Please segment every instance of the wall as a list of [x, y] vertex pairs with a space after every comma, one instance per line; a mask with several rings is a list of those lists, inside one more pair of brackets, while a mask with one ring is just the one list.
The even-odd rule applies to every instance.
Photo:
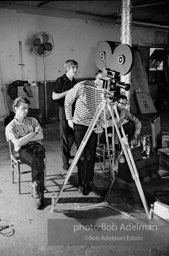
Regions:
[[[5, 105], [6, 90], [6, 85], [16, 80], [27, 80], [31, 83], [33, 81], [44, 81], [44, 68], [45, 66], [46, 80], [54, 80], [64, 73], [63, 64], [66, 59], [72, 58], [77, 60], [79, 64], [79, 69], [76, 77], [93, 77], [97, 69], [95, 62], [95, 53], [98, 41], [113, 41], [120, 42], [120, 26], [114, 25], [110, 23], [104, 23], [95, 21], [75, 19], [58, 18], [27, 14], [20, 13], [12, 10], [6, 10], [0, 9], [0, 81], [0, 118], [7, 116], [7, 109]], [[47, 32], [51, 34], [54, 40], [54, 47], [52, 53], [44, 58], [44, 66], [43, 63], [43, 58], [35, 55], [31, 49], [31, 42], [33, 35], [41, 31]], [[133, 28], [133, 43], [142, 45], [147, 44], [162, 44], [166, 40], [167, 34], [164, 32], [156, 31], [140, 28]], [[24, 66], [20, 67], [21, 59], [19, 49], [19, 41], [22, 41], [22, 53]]]

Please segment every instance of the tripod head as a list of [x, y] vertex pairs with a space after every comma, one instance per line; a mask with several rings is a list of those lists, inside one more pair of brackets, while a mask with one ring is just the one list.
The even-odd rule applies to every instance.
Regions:
[[130, 85], [122, 82], [120, 82], [120, 76], [122, 76], [128, 74], [132, 67], [133, 62], [133, 58], [131, 49], [129, 45], [125, 44], [122, 44], [118, 45], [113, 51], [113, 45], [109, 42], [99, 42], [97, 50], [95, 59], [98, 69], [102, 70], [103, 72], [102, 80], [105, 81], [103, 87], [107, 89], [109, 88], [110, 91], [115, 91], [119, 89], [117, 88], [121, 88], [127, 91], [130, 89]]

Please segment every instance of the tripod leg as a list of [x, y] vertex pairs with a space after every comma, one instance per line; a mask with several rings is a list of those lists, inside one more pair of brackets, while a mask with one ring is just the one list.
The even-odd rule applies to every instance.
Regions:
[[[110, 151], [109, 143], [107, 130], [106, 115], [106, 109], [104, 109], [104, 115], [105, 129], [105, 133], [106, 143], [105, 150], [107, 145], [107, 150], [109, 162], [109, 170], [111, 168], [111, 164]], [[104, 171], [105, 169], [105, 158], [103, 163], [104, 167]], [[104, 157], [106, 158], [105, 155]]]
[[[114, 125], [119, 139], [124, 153], [132, 176], [134, 180], [139, 193], [141, 199], [146, 213], [148, 218], [149, 218], [149, 214], [148, 207], [143, 190], [140, 182], [139, 177], [135, 163], [127, 140], [123, 129], [122, 124], [120, 125], [122, 130], [123, 138], [121, 136], [119, 129], [115, 120], [114, 115], [112, 112], [111, 106], [109, 105], [108, 104], [108, 108], [111, 114]], [[114, 105], [113, 107], [113, 111], [114, 109], [116, 115], [118, 119], [119, 120], [120, 120], [117, 109]]]
[[78, 149], [74, 158], [72, 162], [68, 172], [66, 176], [62, 186], [60, 190], [56, 199], [51, 201], [53, 201], [52, 207], [51, 207], [53, 210], [56, 205], [63, 190], [65, 185], [66, 185], [68, 180], [72, 173], [74, 168], [76, 165], [85, 147], [95, 126], [96, 125], [99, 118], [101, 114], [101, 113], [105, 107], [105, 103], [103, 102], [101, 102], [90, 124], [82, 141], [79, 148]]
[[105, 133], [106, 143], [108, 155], [109, 163], [109, 167], [110, 175], [113, 180], [115, 179], [114, 166], [114, 158], [115, 154], [113, 153], [115, 153], [114, 148], [114, 127], [112, 122], [112, 132], [111, 130], [112, 136], [111, 135], [112, 139], [112, 148], [110, 153], [110, 143], [108, 137], [107, 126], [106, 113], [106, 109], [104, 109], [104, 117], [105, 129]]
[[111, 178], [114, 179], [115, 179], [115, 143], [114, 139], [115, 141], [114, 127], [113, 120], [112, 122], [112, 139], [111, 137], [112, 143], [112, 147], [111, 152], [112, 150], [111, 159], [111, 172], [110, 170]]

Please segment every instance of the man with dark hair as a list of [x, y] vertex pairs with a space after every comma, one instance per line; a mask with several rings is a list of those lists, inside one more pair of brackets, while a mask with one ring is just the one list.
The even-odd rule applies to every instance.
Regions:
[[[119, 113], [120, 123], [116, 116], [114, 117], [122, 137], [122, 133], [120, 128], [120, 124], [122, 124], [124, 131], [127, 136], [128, 141], [130, 146], [133, 146], [137, 145], [137, 138], [139, 135], [141, 131], [142, 125], [138, 118], [129, 112], [129, 111], [126, 107], [128, 103], [127, 102], [127, 97], [124, 95], [119, 95], [114, 103], [117, 109], [118, 115]], [[117, 133], [115, 133], [114, 143], [115, 143], [116, 155], [121, 163], [125, 161], [124, 155], [123, 157], [123, 152], [119, 143], [119, 139], [118, 138]], [[101, 134], [100, 135], [100, 142], [102, 143], [106, 143], [106, 135], [105, 131]], [[112, 125], [111, 125], [106, 128], [107, 130], [108, 138], [109, 136], [111, 139], [112, 134]], [[110, 125], [111, 123], [112, 122], [110, 118]], [[112, 140], [110, 139], [110, 144]], [[119, 153], [120, 150], [120, 155]]]
[[74, 78], [76, 74], [78, 66], [78, 63], [74, 60], [69, 59], [71, 60], [67, 60], [64, 64], [64, 66], [66, 73], [62, 76], [57, 79], [53, 89], [52, 98], [53, 100], [57, 100], [59, 107], [59, 111], [60, 131], [61, 147], [62, 153], [63, 169], [68, 171], [70, 163], [69, 165], [70, 154], [71, 148], [74, 142], [74, 136], [73, 131], [69, 126], [66, 119], [64, 105], [65, 97], [70, 89], [74, 86], [77, 82]]
[[130, 145], [130, 143], [133, 145], [137, 144], [137, 138], [140, 133], [142, 125], [138, 118], [129, 112], [126, 107], [128, 103], [127, 102], [127, 97], [124, 95], [119, 95], [118, 99], [117, 97], [117, 102], [116, 104], [118, 113], [125, 132], [128, 136], [128, 141]]
[[44, 170], [45, 166], [44, 165], [45, 149], [40, 141], [43, 139], [43, 132], [38, 120], [32, 117], [27, 116], [29, 108], [30, 102], [27, 98], [20, 96], [14, 100], [13, 108], [15, 115], [13, 120], [7, 125], [5, 129], [6, 137], [7, 141], [11, 141], [14, 145], [14, 150], [19, 153], [19, 156], [22, 162], [31, 166], [32, 170], [32, 194], [35, 200], [35, 205], [37, 209], [40, 209], [43, 203], [44, 191]]

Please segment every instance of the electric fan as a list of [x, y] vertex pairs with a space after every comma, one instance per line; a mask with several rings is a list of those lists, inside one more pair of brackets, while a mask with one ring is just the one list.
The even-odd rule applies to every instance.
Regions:
[[54, 45], [54, 41], [51, 35], [45, 32], [40, 32], [38, 33], [33, 36], [32, 43], [32, 47], [33, 51], [36, 55], [44, 57], [50, 54], [52, 50]]
[[33, 36], [32, 41], [32, 49], [34, 53], [38, 56], [43, 57], [43, 61], [44, 79], [45, 97], [45, 104], [46, 120], [48, 119], [48, 115], [47, 96], [46, 79], [46, 75], [45, 62], [45, 57], [49, 55], [52, 51], [54, 46], [54, 41], [52, 37], [49, 33], [43, 32], [39, 32]]

